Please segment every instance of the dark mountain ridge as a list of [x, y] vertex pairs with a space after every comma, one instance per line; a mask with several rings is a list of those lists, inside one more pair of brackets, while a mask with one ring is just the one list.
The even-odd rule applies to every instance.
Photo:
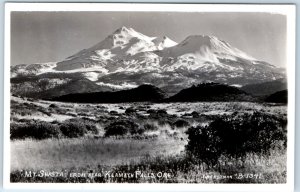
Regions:
[[249, 84], [242, 87], [240, 89], [252, 95], [259, 96], [269, 95], [279, 91], [286, 90], [287, 88], [287, 81], [285, 78], [281, 78], [281, 79], [274, 80], [261, 83]]
[[84, 93], [102, 91], [111, 91], [112, 89], [102, 86], [97, 85], [96, 83], [85, 78], [82, 74], [78, 73], [44, 73], [44, 74], [28, 76], [22, 76], [14, 77], [10, 79], [11, 83], [11, 90], [12, 94], [25, 97], [41, 99], [51, 99], [51, 98], [74, 93]]
[[288, 90], [281, 90], [283, 91], [279, 91], [274, 93], [270, 95], [265, 98], [265, 102], [277, 103], [281, 103], [286, 104], [288, 103]]
[[163, 100], [166, 96], [164, 92], [158, 88], [152, 85], [145, 84], [135, 88], [127, 90], [126, 90], [111, 92], [100, 92], [86, 93], [70, 94], [58, 97], [52, 99], [50, 100], [57, 101], [69, 102], [86, 103], [113, 103], [134, 102], [154, 102], [158, 101]]
[[160, 89], [152, 85], [146, 84], [133, 89], [111, 92], [110, 91], [104, 92], [83, 93], [73, 94], [69, 94], [58, 97], [51, 99], [54, 101], [72, 102], [83, 103], [112, 103], [135, 102], [188, 102], [211, 101], [255, 101], [257, 100], [243, 91], [235, 87], [230, 86], [217, 83], [203, 83], [183, 90], [173, 96], [166, 98], [166, 94]]
[[182, 90], [178, 93], [173, 96], [172, 96], [165, 100], [165, 102], [190, 102], [211, 101], [257, 101], [252, 96], [237, 88], [223, 84], [215, 83], [201, 83], [203, 84], [193, 85], [192, 87], [185, 89]]

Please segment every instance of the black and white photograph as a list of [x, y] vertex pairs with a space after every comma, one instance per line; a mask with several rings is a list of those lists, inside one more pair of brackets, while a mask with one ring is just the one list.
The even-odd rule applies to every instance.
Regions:
[[27, 2], [25, 7], [12, 2], [6, 12], [6, 35], [5, 58], [7, 95], [5, 102], [7, 109], [5, 129], [5, 152], [7, 176], [9, 185], [47, 183], [75, 183], [146, 184], [272, 184], [291, 184], [293, 179], [294, 89], [295, 52], [294, 41], [295, 7], [291, 5], [240, 5], [162, 4], [71, 4], [62, 4], [63, 9], [56, 9], [60, 4], [53, 6], [41, 2], [38, 7]]

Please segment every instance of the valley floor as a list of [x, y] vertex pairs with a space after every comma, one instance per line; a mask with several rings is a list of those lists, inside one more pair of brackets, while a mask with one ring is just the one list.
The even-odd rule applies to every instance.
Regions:
[[[270, 150], [267, 155], [261, 155], [254, 153], [247, 153], [245, 159], [223, 156], [219, 157], [217, 165], [210, 166], [206, 163], [196, 163], [187, 156], [185, 148], [189, 140], [186, 132], [189, 127], [204, 126], [209, 124], [218, 117], [251, 113], [255, 111], [278, 117], [287, 117], [286, 105], [280, 105], [260, 103], [238, 102], [210, 102], [153, 104], [149, 103], [105, 104], [83, 104], [54, 102], [16, 97], [11, 98], [11, 182], [18, 182], [144, 182], [175, 183], [179, 182], [190, 183], [286, 183], [286, 150], [280, 147], [276, 147]], [[128, 122], [122, 130], [132, 125], [131, 120], [140, 127], [135, 134], [128, 133], [124, 135], [108, 135], [108, 126], [117, 121]], [[64, 132], [63, 128], [71, 124], [78, 124], [79, 134]], [[49, 131], [40, 135], [36, 135], [22, 132], [32, 129], [40, 130], [44, 128]], [[84, 133], [80, 132], [80, 125], [86, 128]], [[59, 131], [56, 135], [49, 127]]]

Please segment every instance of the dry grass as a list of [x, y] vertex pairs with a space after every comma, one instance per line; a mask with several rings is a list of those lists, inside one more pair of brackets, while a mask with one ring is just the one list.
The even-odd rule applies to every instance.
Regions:
[[[138, 182], [173, 183], [286, 183], [286, 152], [278, 150], [273, 150], [270, 156], [259, 156], [255, 154], [248, 154], [245, 161], [238, 160], [234, 158], [222, 157], [219, 160], [219, 164], [213, 167], [208, 167], [205, 163], [195, 164], [186, 159], [184, 154], [180, 153], [180, 147], [184, 146], [176, 141], [135, 140], [121, 139], [122, 140], [106, 139], [102, 140], [88, 139], [81, 140], [77, 139], [69, 139], [61, 141], [55, 140], [34, 141], [26, 140], [13, 142], [14, 150], [12, 155], [17, 161], [12, 160], [12, 177], [16, 180], [13, 182], [129, 182], [140, 183]], [[65, 170], [69, 172], [87, 173], [91, 170], [96, 173], [110, 171], [114, 173], [134, 173], [138, 170], [148, 173], [166, 172], [172, 175], [170, 178], [136, 178], [128, 179], [109, 177], [92, 178], [87, 177], [79, 178], [67, 177], [33, 177], [27, 178], [20, 176], [23, 174], [21, 170], [29, 170], [38, 171], [42, 170], [59, 172]], [[26, 148], [26, 153], [23, 152]]]
[[103, 165], [127, 164], [133, 161], [137, 161], [142, 157], [148, 155], [155, 157], [156, 156], [165, 156], [179, 154], [184, 148], [185, 142], [180, 140], [175, 140], [171, 138], [165, 139], [148, 139], [138, 140], [134, 139], [98, 138], [100, 139], [84, 137], [86, 138], [66, 139], [50, 139], [38, 141], [28, 139], [24, 140], [11, 141], [11, 171], [17, 170], [32, 169], [36, 170], [41, 169], [51, 170], [56, 169], [69, 169], [75, 167], [81, 167]]

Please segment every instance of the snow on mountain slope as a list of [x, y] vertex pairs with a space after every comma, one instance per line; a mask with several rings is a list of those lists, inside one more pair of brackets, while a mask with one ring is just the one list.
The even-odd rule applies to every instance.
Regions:
[[213, 36], [197, 35], [193, 35], [195, 36], [190, 36], [188, 37], [183, 41], [177, 45], [163, 50], [163, 57], [172, 57], [174, 58], [179, 57], [186, 54], [194, 54], [195, 57], [200, 58], [205, 61], [214, 62], [218, 62], [218, 57], [223, 58], [234, 60], [236, 60], [236, 58], [240, 58], [250, 60], [257, 60], [252, 57], [241, 51], [236, 48], [234, 48], [227, 43]]
[[123, 72], [121, 71], [133, 72], [144, 71], [142, 72], [151, 71], [155, 71], [160, 70], [160, 64], [161, 58], [156, 54], [152, 52], [142, 52], [140, 53], [134, 54], [136, 55], [126, 57], [123, 61], [122, 59], [123, 65], [119, 65], [119, 67], [113, 72]]
[[97, 81], [99, 76], [100, 75], [96, 72], [88, 72], [84, 73], [84, 76], [91, 81]]
[[110, 88], [118, 90], [127, 89], [135, 88], [139, 86], [138, 85], [133, 83], [134, 84], [130, 84], [125, 82], [122, 84], [116, 84], [106, 83], [100, 82], [98, 83], [97, 84], [97, 85], [110, 87]]
[[88, 49], [85, 49], [57, 64], [56, 70], [60, 70], [64, 71], [79, 68], [88, 68], [96, 66], [106, 68], [115, 68], [110, 66], [120, 62], [127, 56], [131, 56], [141, 52], [144, 52], [157, 50], [157, 48], [152, 41], [155, 37], [149, 37], [138, 32], [137, 32], [131, 28], [121, 27], [112, 34], [99, 43]]
[[172, 47], [178, 44], [179, 43], [177, 43], [166, 36], [165, 36], [161, 39], [162, 38], [157, 38], [152, 41], [157, 45], [157, 49], [159, 50], [163, 50], [165, 48]]
[[36, 75], [51, 72], [52, 72], [56, 71], [52, 69], [56, 67], [56, 62], [48, 62], [50, 63], [46, 63], [30, 64], [28, 65], [24, 64], [13, 66], [11, 68], [11, 78], [15, 77], [19, 75], [27, 76], [30, 75]]
[[92, 81], [96, 81], [99, 77], [104, 75], [107, 74], [108, 70], [100, 66], [95, 66], [88, 68], [79, 68], [71, 70], [63, 71], [56, 70], [57, 63], [56, 62], [52, 62], [50, 63], [40, 63], [27, 65], [25, 64], [14, 66], [11, 67], [11, 78], [17, 77], [20, 76], [34, 76], [43, 74], [48, 73], [66, 73], [70, 74], [75, 73], [82, 73], [86, 78], [91, 80]]
[[94, 68], [105, 73], [109, 73], [125, 71], [135, 72], [142, 71], [152, 71], [196, 70], [200, 70], [204, 71], [209, 69], [211, 71], [220, 69], [227, 70], [244, 70], [239, 66], [233, 66], [230, 62], [224, 63], [219, 60], [224, 60], [236, 62], [243, 60], [250, 64], [255, 63], [256, 59], [237, 49], [213, 36], [198, 35], [188, 36], [185, 40], [178, 44], [166, 36], [162, 38], [149, 37], [133, 30], [132, 28], [121, 27], [101, 42], [88, 49], [85, 49], [61, 62], [57, 64], [56, 70], [66, 71], [79, 69]]
[[146, 83], [150, 83], [160, 87], [164, 87], [174, 93], [179, 89], [204, 81], [211, 81], [223, 83], [243, 85], [251, 83], [255, 83], [273, 80], [285, 77], [285, 71], [263, 61], [260, 61], [214, 36], [200, 35], [193, 35], [189, 36], [181, 42], [177, 43], [167, 37], [150, 37], [142, 34], [131, 28], [121, 27], [108, 36], [102, 41], [87, 49], [84, 49], [60, 62], [56, 63], [51, 63], [13, 66], [11, 69], [12, 78], [18, 75], [37, 75], [45, 73], [52, 73], [79, 74], [97, 85], [117, 89], [127, 88]]
[[221, 69], [226, 70], [242, 71], [245, 68], [237, 63], [246, 63], [250, 65], [260, 64], [260, 62], [243, 52], [223, 41], [214, 36], [196, 35], [189, 36], [184, 40], [178, 44], [166, 36], [162, 38], [150, 37], [142, 34], [131, 28], [121, 27], [115, 31], [101, 42], [87, 49], [86, 48], [61, 62], [58, 62], [56, 66], [43, 70], [47, 72], [61, 71], [66, 72], [92, 72], [97, 71], [100, 76], [115, 72], [129, 71], [131, 72], [160, 71], [189, 70], [187, 71], [199, 70], [203, 71], [208, 70], [212, 71]]
[[[177, 69], [208, 71], [206, 70], [213, 71], [224, 70], [231, 71], [244, 71], [244, 64], [248, 64], [250, 68], [251, 67], [256, 67], [253, 65], [259, 63], [259, 61], [236, 48], [233, 47], [229, 44], [224, 41], [220, 40], [216, 37], [212, 36], [198, 35], [194, 35], [188, 37], [183, 41], [177, 45], [162, 50], [160, 56], [162, 56], [162, 60], [161, 64], [165, 71], [173, 71]], [[275, 67], [270, 65], [269, 67]]]

